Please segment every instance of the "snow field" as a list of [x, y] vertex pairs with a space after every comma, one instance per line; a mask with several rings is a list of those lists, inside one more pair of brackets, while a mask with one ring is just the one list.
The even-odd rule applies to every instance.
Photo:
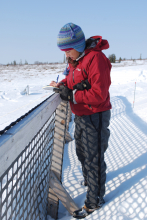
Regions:
[[[0, 82], [1, 86], [0, 91], [0, 130], [2, 130], [12, 122], [26, 113], [34, 107], [50, 96], [53, 92], [44, 90], [42, 87], [50, 83], [51, 79], [56, 80], [58, 75], [60, 75], [59, 81], [60, 80], [65, 77], [62, 74], [66, 65], [62, 64], [50, 65], [34, 65], [0, 66]], [[28, 85], [29, 87], [29, 95], [25, 95], [23, 92]]]

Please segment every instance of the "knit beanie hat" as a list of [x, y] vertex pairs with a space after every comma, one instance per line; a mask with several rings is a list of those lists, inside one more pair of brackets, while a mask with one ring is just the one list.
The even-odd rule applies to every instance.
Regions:
[[69, 24], [64, 25], [61, 29], [58, 35], [57, 40], [57, 46], [58, 46], [60, 50], [65, 51], [69, 50], [74, 49], [79, 52], [83, 52], [85, 48], [86, 43], [85, 42], [85, 36], [81, 28], [78, 26], [72, 23], [67, 23]]

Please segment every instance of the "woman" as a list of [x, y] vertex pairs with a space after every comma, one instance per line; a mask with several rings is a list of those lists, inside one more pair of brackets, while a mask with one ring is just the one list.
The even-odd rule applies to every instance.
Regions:
[[60, 89], [59, 93], [62, 99], [70, 102], [71, 109], [75, 116], [75, 139], [77, 156], [80, 162], [81, 162], [84, 179], [83, 185], [88, 186], [86, 198], [84, 206], [80, 209], [75, 211], [72, 215], [76, 218], [84, 218], [95, 210], [100, 208], [104, 204], [104, 200], [106, 175], [106, 165], [104, 159], [104, 153], [108, 146], [108, 141], [110, 133], [108, 128], [109, 124], [111, 104], [110, 102], [109, 89], [111, 82], [110, 78], [111, 64], [110, 62], [102, 52], [103, 49], [108, 49], [109, 45], [107, 41], [103, 40], [101, 36], [95, 36], [86, 40], [82, 29], [78, 26], [72, 23], [69, 23], [62, 27], [58, 35], [57, 44], [60, 49], [65, 52], [68, 62], [68, 66], [64, 73], [67, 77], [59, 83], [52, 81], [50, 85], [59, 87]]

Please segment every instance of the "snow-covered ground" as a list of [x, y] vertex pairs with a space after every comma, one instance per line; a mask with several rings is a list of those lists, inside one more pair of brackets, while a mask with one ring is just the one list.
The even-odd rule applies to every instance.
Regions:
[[[131, 219], [138, 220], [147, 219], [147, 60], [136, 61], [124, 61], [114, 64], [111, 73], [112, 84], [110, 88], [111, 101], [112, 105], [110, 130], [111, 134], [109, 143], [109, 147], [106, 153], [105, 158], [107, 165], [107, 174], [105, 204], [101, 210], [95, 212], [86, 218], [95, 220], [99, 219], [110, 220], [126, 220]], [[27, 112], [52, 94], [53, 93], [42, 89], [42, 86], [49, 84], [50, 80], [55, 80], [59, 74], [59, 81], [65, 77], [62, 74], [66, 64], [46, 65], [0, 66], [0, 131], [8, 125]], [[63, 185], [80, 208], [84, 203], [86, 192], [86, 188], [79, 185], [82, 178], [81, 167], [75, 152], [75, 140], [65, 145], [63, 165], [62, 180]], [[60, 202], [59, 211], [59, 219], [66, 220], [75, 219], [71, 217]], [[74, 133], [74, 123], [72, 119], [68, 130], [73, 138]], [[23, 92], [27, 85], [29, 86], [29, 95], [25, 95]]]
[[[0, 65], [0, 130], [4, 129], [9, 124], [14, 121], [22, 115], [26, 113], [31, 109], [40, 103], [52, 94], [52, 92], [44, 90], [42, 87], [50, 83], [51, 79], [56, 80], [58, 75], [60, 75], [59, 80], [65, 77], [61, 74], [65, 68], [66, 64], [61, 64], [51, 65], [47, 65], [22, 65], [10, 66], [12, 65], [6, 66]], [[25, 95], [24, 91], [27, 86], [29, 86], [29, 95]]]

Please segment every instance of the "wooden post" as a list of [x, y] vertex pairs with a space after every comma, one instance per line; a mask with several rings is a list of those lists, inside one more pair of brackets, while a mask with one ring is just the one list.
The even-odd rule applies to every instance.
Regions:
[[60, 105], [57, 107], [55, 121], [55, 125], [54, 142], [52, 156], [51, 168], [49, 189], [48, 200], [48, 213], [52, 218], [57, 219], [58, 213], [58, 209], [59, 199], [60, 199], [62, 203], [67, 209], [70, 213], [71, 215], [74, 210], [78, 208], [72, 199], [63, 187], [61, 183], [62, 169], [63, 157], [65, 141], [67, 120], [68, 108], [68, 102], [62, 101]]
[[68, 110], [67, 117], [67, 121], [66, 125], [67, 123], [66, 129], [65, 142], [67, 143], [73, 140], [68, 131], [69, 127], [69, 123], [71, 120], [72, 113], [71, 110], [70, 105], [68, 105]]
[[71, 110], [70, 105], [68, 105], [68, 109], [67, 118], [67, 131], [69, 127], [69, 123], [71, 120], [72, 113]]
[[58, 179], [53, 171], [51, 169], [50, 178], [50, 186], [56, 195], [60, 200], [64, 206], [68, 211], [71, 215], [72, 215], [75, 210], [78, 209], [79, 209], [77, 205], [74, 202], [68, 193], [62, 185], [62, 184]]

